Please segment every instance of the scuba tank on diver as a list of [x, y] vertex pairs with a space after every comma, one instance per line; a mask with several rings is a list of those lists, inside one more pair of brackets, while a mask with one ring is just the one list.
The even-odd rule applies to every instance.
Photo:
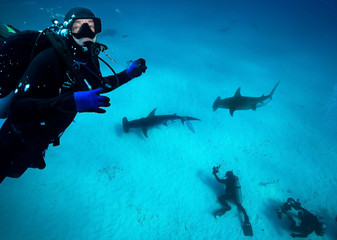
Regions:
[[235, 176], [235, 181], [234, 185], [235, 189], [235, 195], [236, 201], [238, 204], [242, 204], [243, 200], [242, 197], [241, 186], [239, 180], [237, 176]]

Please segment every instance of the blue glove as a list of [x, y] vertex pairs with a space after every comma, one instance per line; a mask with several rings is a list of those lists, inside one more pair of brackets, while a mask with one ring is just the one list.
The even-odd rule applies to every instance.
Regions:
[[130, 79], [132, 79], [136, 77], [139, 77], [143, 72], [144, 74], [147, 68], [146, 63], [144, 59], [140, 58], [132, 63], [130, 67], [126, 70], [126, 73]]
[[99, 95], [103, 90], [102, 88], [98, 88], [100, 89], [86, 91], [82, 91], [74, 92], [74, 96], [76, 108], [77, 113], [78, 112], [90, 112], [103, 113], [107, 112], [105, 110], [100, 108], [101, 107], [106, 107], [110, 106], [110, 102], [109, 104], [110, 99], [108, 97]]

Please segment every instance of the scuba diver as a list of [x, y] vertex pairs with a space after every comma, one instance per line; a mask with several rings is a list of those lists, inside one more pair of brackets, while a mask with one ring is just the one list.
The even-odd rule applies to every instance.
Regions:
[[[99, 94], [109, 92], [119, 87], [132, 79], [140, 76], [147, 69], [145, 60], [141, 58], [135, 61], [125, 70], [117, 74], [110, 68], [114, 74], [103, 78], [100, 70], [99, 59], [106, 63], [97, 55], [106, 49], [106, 46], [97, 42], [97, 36], [101, 31], [101, 20], [94, 15], [92, 11], [86, 8], [77, 7], [69, 10], [66, 15], [63, 23], [51, 29], [40, 33], [34, 42], [34, 46], [28, 66], [19, 78], [19, 83], [11, 90], [0, 87], [0, 100], [6, 96], [13, 95], [8, 113], [4, 114], [7, 118], [0, 130], [0, 183], [7, 177], [19, 178], [28, 168], [44, 169], [46, 165], [44, 160], [45, 152], [50, 144], [59, 145], [59, 139], [68, 126], [72, 123], [77, 113], [88, 112], [103, 113], [107, 112], [101, 107], [110, 107], [109, 98]], [[19, 67], [20, 52], [16, 51], [15, 59], [7, 59], [3, 58], [14, 49], [10, 44], [14, 41], [6, 40], [1, 44], [0, 53], [7, 50], [7, 54], [1, 54], [0, 69], [1, 85], [5, 76], [11, 76], [11, 72], [7, 72], [15, 66]], [[22, 36], [19, 32], [16, 38]]]
[[252, 227], [250, 223], [249, 218], [246, 212], [246, 211], [242, 205], [242, 201], [241, 186], [238, 177], [234, 175], [232, 171], [227, 171], [225, 175], [227, 177], [223, 179], [220, 179], [217, 175], [219, 171], [220, 166], [216, 166], [218, 167], [213, 167], [213, 174], [218, 182], [224, 184], [225, 184], [226, 188], [225, 190], [225, 194], [219, 197], [218, 196], [218, 201], [223, 207], [220, 209], [214, 212], [214, 217], [220, 216], [224, 215], [227, 211], [231, 210], [231, 206], [227, 203], [227, 201], [231, 201], [235, 203], [237, 206], [240, 212], [242, 212], [244, 216], [243, 231], [245, 236], [253, 236], [253, 232]]
[[[290, 229], [294, 232], [290, 234], [293, 238], [298, 237], [302, 237], [302, 238], [306, 237], [314, 231], [315, 231], [316, 235], [321, 236], [325, 235], [326, 229], [326, 225], [323, 221], [322, 217], [314, 214], [303, 208], [298, 200], [296, 201], [292, 198], [288, 198], [286, 202], [277, 210], [278, 217], [281, 219], [283, 213], [287, 216], [291, 222]], [[297, 219], [300, 221], [298, 226], [294, 218], [290, 212], [292, 209], [296, 211], [297, 215]]]

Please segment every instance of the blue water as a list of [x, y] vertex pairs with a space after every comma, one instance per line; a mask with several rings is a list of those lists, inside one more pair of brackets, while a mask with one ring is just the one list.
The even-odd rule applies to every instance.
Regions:
[[[220, 177], [231, 169], [240, 179], [245, 207], [250, 218], [254, 233], [253, 239], [290, 239], [286, 219], [279, 220], [274, 212], [288, 197], [299, 198], [304, 207], [324, 217], [328, 227], [324, 238], [311, 234], [309, 239], [337, 239], [337, 208], [335, 197], [337, 186], [337, 138], [337, 2], [333, 0], [235, 1], [70, 1], [11, 1], [1, 0], [0, 21], [11, 24], [17, 28], [41, 30], [50, 25], [50, 8], [61, 15], [74, 6], [89, 7], [102, 20], [103, 30], [98, 40], [110, 46], [110, 54], [118, 63], [110, 63], [116, 71], [125, 70], [128, 61], [144, 57], [149, 68], [145, 74], [108, 94], [112, 105], [104, 115], [80, 113], [61, 139], [61, 147], [49, 147], [46, 157], [46, 170], [29, 169], [20, 179], [6, 179], [0, 186], [0, 239], [244, 239], [236, 206], [221, 218], [215, 219], [211, 214], [220, 207], [216, 199], [225, 189], [214, 180], [211, 167], [221, 164]], [[121, 122], [125, 115], [131, 120], [147, 116], [155, 107], [158, 115], [175, 113], [200, 118], [201, 122], [192, 122], [195, 134], [178, 121], [148, 130], [148, 139], [138, 130], [127, 134], [122, 131]], [[226, 108], [212, 112], [212, 104], [217, 97], [232, 97], [239, 86], [243, 96], [258, 96], [268, 94], [278, 81], [280, 82], [271, 102], [256, 110], [237, 111], [232, 118]], [[102, 67], [103, 75], [110, 75], [109, 69]]]

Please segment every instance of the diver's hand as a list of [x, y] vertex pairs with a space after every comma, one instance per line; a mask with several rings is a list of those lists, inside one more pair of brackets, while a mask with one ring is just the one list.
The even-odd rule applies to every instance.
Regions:
[[100, 93], [104, 90], [101, 88], [98, 89], [86, 91], [82, 91], [74, 92], [74, 96], [76, 108], [77, 113], [78, 112], [88, 112], [105, 113], [106, 111], [99, 107], [106, 107], [110, 106], [110, 102], [109, 104], [110, 99], [108, 97], [104, 96], [100, 96]]
[[213, 167], [213, 175], [216, 175], [219, 171], [220, 165], [216, 167]]
[[144, 74], [147, 68], [146, 63], [146, 61], [142, 58], [139, 59], [133, 62], [129, 68], [127, 68], [126, 73], [130, 79], [132, 79], [136, 77], [139, 77], [143, 72]]

